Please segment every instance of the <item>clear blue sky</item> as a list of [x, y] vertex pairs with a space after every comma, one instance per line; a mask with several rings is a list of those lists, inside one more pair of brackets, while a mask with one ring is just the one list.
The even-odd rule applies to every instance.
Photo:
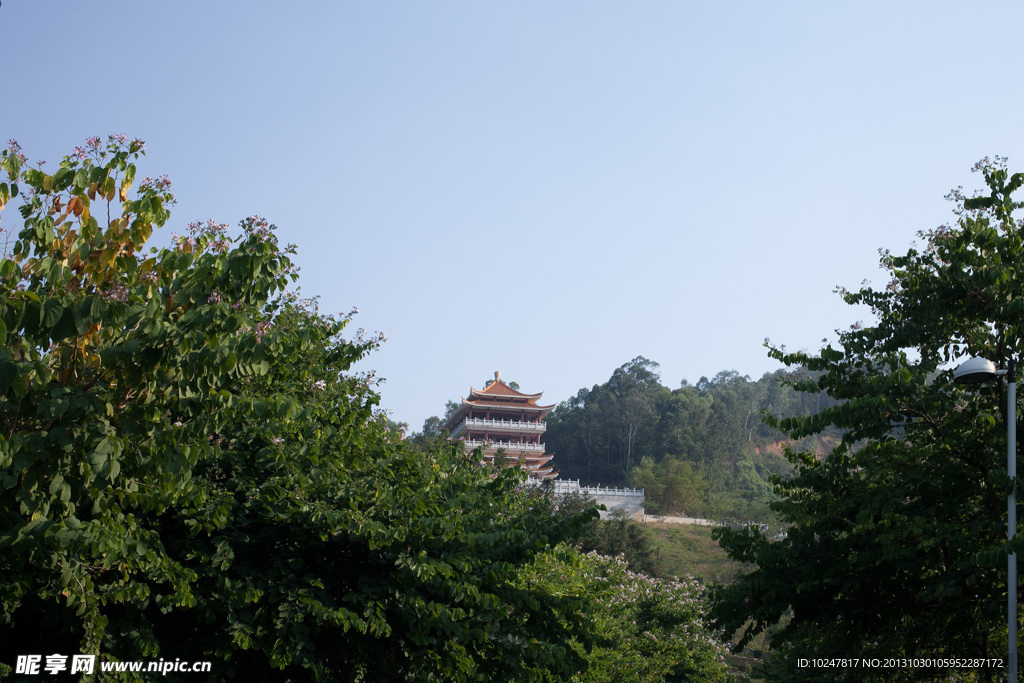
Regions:
[[[870, 313], [845, 306], [832, 291], [837, 285], [884, 284], [877, 249], [906, 250], [917, 233], [953, 218], [943, 194], [958, 184], [972, 190], [982, 183], [969, 169], [983, 155], [1009, 155], [1011, 170], [1024, 169], [1024, 5], [1018, 2], [640, 2], [95, 2], [2, 0], [0, 40], [5, 58], [0, 137], [17, 139], [31, 159], [55, 163], [88, 136], [122, 133], [148, 141], [140, 175], [170, 175], [179, 201], [166, 234], [207, 217], [232, 224], [257, 213], [279, 226], [283, 241], [298, 243], [303, 295], [319, 294], [326, 312], [361, 309], [355, 325], [388, 334], [387, 345], [360, 367], [384, 375], [383, 405], [413, 428], [498, 370], [553, 403], [607, 378], [615, 368], [640, 354], [661, 364], [662, 382], [671, 387], [731, 368], [755, 378], [779, 367], [764, 354], [763, 338], [809, 350]], [[7, 211], [3, 227], [17, 227], [15, 211]]]

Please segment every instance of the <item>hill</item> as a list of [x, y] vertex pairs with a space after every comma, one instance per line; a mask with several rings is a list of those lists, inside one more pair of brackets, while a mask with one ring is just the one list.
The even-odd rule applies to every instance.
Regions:
[[581, 389], [576, 395], [558, 405], [548, 417], [547, 444], [562, 479], [579, 479], [583, 484], [626, 485], [646, 488], [649, 510], [661, 514], [678, 514], [724, 520], [749, 520], [772, 523], [774, 518], [767, 505], [772, 498], [772, 477], [789, 475], [792, 465], [782, 456], [786, 446], [824, 456], [841, 434], [830, 429], [812, 439], [792, 444], [769, 421], [799, 415], [812, 415], [835, 402], [826, 395], [796, 391], [790, 384], [812, 377], [807, 371], [767, 373], [756, 382], [731, 370], [718, 373], [713, 379], [701, 378], [694, 386], [683, 380], [676, 390], [662, 385], [657, 363], [639, 356], [615, 370], [605, 383]]

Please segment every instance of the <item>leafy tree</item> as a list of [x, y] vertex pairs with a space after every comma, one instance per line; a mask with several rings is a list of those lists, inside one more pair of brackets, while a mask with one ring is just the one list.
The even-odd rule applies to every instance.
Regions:
[[691, 463], [676, 456], [666, 456], [660, 461], [656, 462], [651, 458], [644, 458], [631, 474], [632, 486], [645, 489], [645, 499], [656, 504], [658, 514], [666, 515], [681, 514], [694, 514], [699, 510], [705, 495], [706, 486], [700, 473]]
[[580, 529], [596, 512], [556, 518], [525, 496], [515, 467], [495, 474], [476, 467], [459, 446], [438, 440], [429, 450], [413, 450], [378, 410], [373, 375], [353, 375], [349, 366], [375, 348], [382, 337], [343, 336], [350, 318], [327, 316], [285, 289], [295, 278], [288, 247], [279, 246], [272, 227], [257, 216], [245, 220], [237, 237], [217, 223], [195, 224], [168, 249], [142, 251], [151, 233], [167, 221], [173, 197], [167, 179], [143, 179], [130, 199], [142, 142], [112, 135], [105, 145], [96, 137], [63, 161], [53, 175], [28, 167], [15, 145], [0, 155], [0, 204], [22, 194], [24, 226], [0, 269], [0, 636], [10, 651], [36, 652], [41, 632], [55, 652], [84, 652], [128, 660], [162, 656], [215, 661], [215, 678], [262, 680], [471, 680], [485, 673], [493, 680], [567, 675], [586, 666], [582, 653], [594, 642], [583, 596], [545, 593], [518, 583], [520, 567]]
[[[510, 388], [517, 391], [520, 390], [520, 385], [514, 381], [509, 382], [505, 382]], [[484, 389], [490, 386], [497, 380], [493, 379], [489, 379], [484, 383]]]
[[621, 476], [620, 468], [611, 462], [611, 449], [608, 443], [608, 431], [603, 415], [603, 408], [607, 404], [602, 387], [596, 385], [590, 390], [582, 389], [573, 397], [559, 405], [546, 417], [547, 429], [545, 437], [549, 450], [555, 453], [561, 476], [567, 478], [580, 478], [593, 483], [618, 481]]
[[443, 421], [438, 416], [432, 416], [427, 418], [424, 422], [421, 433], [426, 436], [440, 436], [443, 428]]
[[[673, 392], [664, 405], [659, 421], [657, 434], [656, 451], [666, 454], [680, 455], [695, 465], [705, 465], [715, 457], [714, 445], [708, 437], [708, 423], [714, 398], [708, 394], [703, 395], [693, 387], [685, 386]], [[656, 452], [649, 455], [654, 458]]]
[[608, 383], [608, 394], [616, 418], [614, 423], [618, 429], [618, 438], [622, 446], [624, 470], [628, 472], [634, 458], [634, 451], [642, 431], [652, 423], [657, 414], [657, 404], [665, 390], [659, 383], [659, 376], [656, 371], [659, 364], [639, 356], [614, 372]]
[[597, 456], [598, 424], [597, 412], [592, 406], [596, 405], [599, 387], [595, 386], [592, 390], [580, 389], [577, 394], [558, 406], [547, 418], [547, 439], [550, 444], [554, 438], [559, 445], [556, 451], [559, 455], [559, 463], [573, 467], [574, 473], [585, 467], [585, 478], [590, 481], [590, 470]]
[[660, 407], [669, 392], [659, 383], [656, 363], [641, 356], [615, 370], [607, 383], [589, 390], [583, 390], [552, 412], [548, 418], [547, 442], [556, 454], [564, 454], [569, 467], [565, 468], [561, 456], [558, 462], [566, 477], [578, 477], [582, 469], [588, 482], [625, 483], [627, 473], [638, 453], [645, 451], [651, 441]]
[[[870, 305], [878, 320], [873, 326], [853, 325], [816, 356], [770, 347], [771, 356], [816, 373], [793, 384], [802, 391], [824, 392], [837, 401], [816, 415], [775, 420], [773, 424], [794, 439], [819, 434], [831, 424], [843, 431], [841, 440], [825, 459], [791, 450], [788, 455], [797, 468], [794, 478], [776, 482], [781, 500], [774, 506], [790, 526], [785, 540], [776, 541], [753, 529], [719, 531], [720, 541], [732, 558], [757, 564], [755, 569], [718, 594], [715, 614], [719, 624], [731, 631], [742, 627], [740, 646], [787, 615], [793, 616], [774, 640], [772, 680], [806, 680], [795, 668], [799, 657], [942, 657], [970, 651], [978, 657], [1005, 657], [1006, 497], [1004, 387], [998, 384], [967, 390], [951, 382], [951, 367], [966, 355], [987, 357], [1003, 365], [1024, 350], [1020, 320], [1024, 319], [1024, 243], [1016, 193], [1024, 181], [1024, 174], [1008, 175], [1002, 159], [978, 163], [989, 190], [971, 199], [954, 190], [958, 223], [920, 234], [926, 246], [896, 257], [884, 251], [881, 263], [892, 275], [886, 288], [841, 292], [847, 303]], [[851, 671], [828, 671], [843, 680], [898, 679], [933, 676], [937, 671]], [[950, 671], [949, 675], [992, 680], [996, 672], [986, 669], [974, 673]]]
[[545, 591], [556, 594], [589, 595], [595, 600], [591, 612], [600, 636], [600, 643], [586, 654], [589, 667], [567, 679], [572, 681], [603, 683], [607, 681], [654, 682], [683, 681], [691, 683], [729, 680], [723, 657], [725, 648], [709, 627], [705, 618], [707, 607], [704, 588], [694, 579], [660, 580], [632, 570], [624, 559], [604, 556], [594, 552], [585, 554], [563, 547], [539, 557], [533, 567], [521, 579], [529, 585], [541, 585]]
[[412, 433], [406, 437], [407, 444], [414, 449], [423, 452], [430, 452], [437, 447], [438, 442], [446, 440], [448, 435], [446, 430], [443, 427], [443, 422], [440, 417], [435, 416], [431, 416], [424, 421], [422, 431]]

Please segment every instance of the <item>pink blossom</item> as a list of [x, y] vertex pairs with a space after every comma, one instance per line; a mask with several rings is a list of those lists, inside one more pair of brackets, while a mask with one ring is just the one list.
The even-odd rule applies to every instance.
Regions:
[[258, 343], [264, 336], [268, 333], [273, 326], [273, 323], [269, 321], [264, 321], [257, 324], [254, 332]]

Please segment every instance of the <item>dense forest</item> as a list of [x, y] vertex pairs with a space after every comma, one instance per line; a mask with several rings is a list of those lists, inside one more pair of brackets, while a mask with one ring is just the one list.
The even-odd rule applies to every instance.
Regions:
[[[812, 415], [836, 403], [824, 393], [797, 392], [788, 383], [810, 377], [806, 370], [781, 369], [753, 381], [733, 370], [719, 372], [712, 378], [701, 377], [694, 385], [684, 379], [676, 390], [662, 385], [658, 363], [640, 356], [617, 368], [605, 383], [581, 389], [547, 415], [546, 451], [553, 454], [560, 479], [578, 479], [582, 484], [644, 487], [650, 513], [681, 514], [717, 519], [770, 521], [771, 475], [787, 475], [793, 466], [781, 455], [789, 440], [763, 420], [767, 416]], [[803, 449], [824, 453], [840, 432], [832, 428], [797, 445]], [[442, 417], [430, 417], [414, 441], [440, 436]], [[458, 404], [448, 400], [448, 411]]]
[[[813, 414], [835, 403], [826, 395], [795, 391], [787, 382], [808, 377], [807, 371], [778, 370], [755, 381], [732, 370], [720, 372], [711, 379], [702, 376], [694, 386], [684, 379], [676, 390], [662, 385], [657, 363], [639, 356], [615, 370], [607, 382], [582, 390], [561, 404], [547, 417], [546, 450], [554, 453], [561, 479], [578, 479], [585, 484], [628, 485], [646, 488], [649, 510], [664, 514], [677, 513], [721, 519], [765, 519], [771, 493], [770, 476], [788, 474], [792, 465], [780, 455], [787, 442], [782, 434], [764, 422], [765, 415], [780, 417]], [[800, 447], [820, 452], [837, 433], [827, 432]]]

